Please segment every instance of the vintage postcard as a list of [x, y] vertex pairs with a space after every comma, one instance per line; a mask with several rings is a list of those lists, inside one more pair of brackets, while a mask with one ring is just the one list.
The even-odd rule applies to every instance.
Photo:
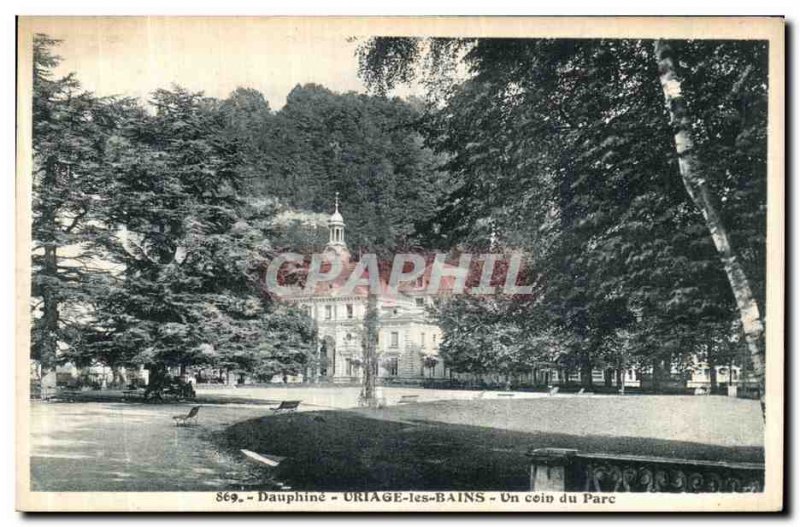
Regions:
[[18, 19], [17, 309], [17, 508], [26, 511], [461, 511], [779, 511], [783, 506], [784, 19], [780, 18], [484, 18], [22, 17]]

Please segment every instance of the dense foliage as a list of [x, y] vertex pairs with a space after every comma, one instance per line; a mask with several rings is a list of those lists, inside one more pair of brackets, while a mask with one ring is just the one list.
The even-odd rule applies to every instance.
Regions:
[[[515, 374], [546, 360], [571, 369], [644, 367], [657, 373], [704, 357], [710, 364], [735, 360], [744, 365], [743, 330], [731, 283], [700, 208], [690, 198], [679, 171], [674, 134], [652, 42], [635, 40], [434, 39], [378, 38], [364, 44], [360, 54], [361, 74], [378, 95], [338, 94], [314, 84], [295, 87], [277, 112], [258, 91], [240, 87], [223, 101], [175, 87], [155, 91], [147, 102], [97, 97], [81, 90], [75, 77], [55, 78], [54, 40], [39, 35], [34, 48], [33, 301], [32, 357], [50, 369], [60, 360], [111, 365], [206, 366], [267, 377], [315, 368], [315, 327], [304, 314], [271, 303], [258, 284], [273, 254], [284, 249], [303, 252], [319, 250], [327, 240], [325, 221], [335, 193], [340, 192], [351, 252], [389, 253], [423, 248], [462, 252], [524, 252], [526, 283], [534, 283], [534, 294], [519, 298], [462, 297], [441, 303], [436, 315], [445, 335], [440, 351], [452, 371]], [[765, 298], [767, 47], [761, 42], [685, 41], [672, 44], [703, 183], [714, 198], [723, 224], [763, 315]], [[386, 98], [390, 88], [423, 74], [428, 100]]]
[[[442, 174], [436, 169], [441, 161], [426, 148], [415, 126], [420, 116], [418, 108], [400, 100], [354, 94], [336, 94], [320, 85], [296, 86], [288, 95], [286, 106], [273, 114], [260, 94], [251, 90], [238, 90], [222, 103], [222, 109], [231, 124], [230, 134], [246, 146], [241, 160], [247, 193], [277, 199], [284, 206], [300, 210], [331, 213], [334, 194], [339, 191], [347, 223], [348, 243], [354, 253], [361, 251], [382, 253], [419, 246], [419, 230], [414, 227], [423, 224], [434, 214]], [[316, 250], [327, 241], [325, 225], [317, 223], [299, 233], [305, 238], [314, 240]], [[283, 239], [284, 233], [276, 242], [298, 249], [297, 238]]]
[[33, 295], [36, 309], [43, 303], [42, 314], [34, 318], [32, 355], [47, 369], [67, 360], [80, 365], [99, 363], [114, 367], [145, 364], [157, 372], [169, 367], [205, 366], [252, 373], [259, 378], [302, 371], [314, 355], [315, 330], [309, 317], [286, 307], [272, 305], [259, 286], [273, 249], [264, 232], [276, 208], [262, 200], [242, 200], [242, 159], [249, 147], [232, 129], [223, 104], [177, 87], [154, 92], [147, 108], [128, 100], [101, 100], [81, 91], [75, 78], [53, 79], [50, 71], [59, 61], [50, 51], [55, 41], [38, 36], [35, 49], [34, 94], [34, 278]]
[[[362, 75], [379, 93], [416, 77], [426, 64], [435, 66], [426, 79], [433, 92], [423, 128], [428, 143], [446, 159], [447, 191], [439, 220], [445, 244], [485, 245], [490, 228], [504, 247], [524, 249], [530, 256], [540, 285], [538, 300], [521, 311], [510, 301], [508, 314], [498, 317], [495, 304], [446, 303], [441, 314], [444, 321], [466, 316], [490, 326], [500, 321], [511, 326], [505, 331], [530, 332], [543, 338], [558, 332], [556, 347], [527, 346], [525, 354], [543, 359], [558, 356], [563, 364], [588, 371], [592, 366], [641, 364], [667, 368], [706, 355], [712, 364], [716, 357], [729, 356], [741, 340], [736, 303], [702, 215], [689, 198], [679, 175], [671, 122], [666, 110], [651, 42], [630, 40], [471, 40], [376, 38], [361, 49]], [[723, 218], [761, 306], [764, 302], [766, 177], [766, 47], [763, 43], [692, 41], [675, 43], [704, 180], [720, 203]], [[464, 370], [489, 368], [495, 359], [481, 338], [464, 339], [462, 330], [447, 330], [443, 348]], [[459, 78], [447, 77], [455, 62], [467, 73]]]

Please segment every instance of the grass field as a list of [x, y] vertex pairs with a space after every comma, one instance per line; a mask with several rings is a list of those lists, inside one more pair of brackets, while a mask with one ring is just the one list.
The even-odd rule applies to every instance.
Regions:
[[[117, 402], [32, 403], [30, 411], [30, 450], [32, 489], [55, 491], [163, 491], [257, 489], [278, 489], [282, 483], [295, 489], [343, 490], [370, 489], [527, 489], [527, 450], [532, 447], [564, 447], [596, 452], [615, 452], [687, 458], [761, 461], [763, 428], [757, 402], [718, 397], [578, 396], [470, 400], [476, 393], [404, 388], [385, 389], [386, 399], [393, 405], [404, 395], [418, 395], [423, 402], [372, 410], [355, 409], [358, 388], [249, 388], [203, 394], [198, 427], [174, 427], [172, 416], [188, 412], [193, 403], [155, 405]], [[265, 470], [240, 454], [242, 448], [287, 458], [275, 469]], [[278, 400], [303, 400], [299, 413], [277, 416], [268, 409]]]
[[236, 424], [217, 436], [223, 448], [231, 450], [242, 448], [288, 458], [269, 475], [295, 489], [340, 490], [388, 489], [403, 490], [477, 489], [490, 490], [526, 490], [528, 484], [526, 451], [533, 447], [575, 448], [584, 451], [732, 461], [763, 461], [763, 429], [757, 402], [717, 397], [559, 397], [522, 400], [444, 401], [391, 407], [386, 409], [315, 412], [260, 418]]
[[264, 407], [231, 405], [219, 406], [202, 406], [197, 427], [175, 427], [172, 419], [174, 415], [186, 415], [190, 405], [154, 405], [111, 403], [35, 403], [31, 408], [30, 463], [31, 489], [39, 491], [152, 491], [223, 490], [233, 488], [250, 479], [252, 467], [237, 454], [220, 450], [208, 439], [213, 432], [223, 430], [232, 424], [267, 413]]

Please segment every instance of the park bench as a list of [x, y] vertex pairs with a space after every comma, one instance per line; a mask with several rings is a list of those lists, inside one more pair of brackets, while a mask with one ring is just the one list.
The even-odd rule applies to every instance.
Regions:
[[418, 400], [419, 395], [402, 395], [398, 403], [399, 404], [404, 404], [408, 403], [417, 402]]
[[498, 393], [497, 396], [499, 398], [512, 398], [516, 395], [513, 393]]
[[193, 423], [196, 425], [200, 406], [196, 406], [191, 409], [187, 415], [183, 415], [173, 416], [174, 421], [176, 426], [187, 426]]
[[295, 412], [301, 403], [301, 401], [282, 401], [278, 407], [271, 409], [275, 413], [290, 413]]

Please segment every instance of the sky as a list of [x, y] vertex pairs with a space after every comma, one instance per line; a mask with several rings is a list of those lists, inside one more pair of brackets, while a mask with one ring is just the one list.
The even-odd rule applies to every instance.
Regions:
[[[57, 73], [75, 72], [84, 89], [102, 96], [112, 95], [133, 96], [146, 100], [148, 94], [158, 88], [167, 88], [174, 83], [221, 99], [240, 86], [255, 88], [263, 93], [274, 110], [282, 107], [290, 90], [297, 84], [318, 83], [338, 92], [354, 91], [365, 92], [366, 88], [357, 75], [358, 63], [355, 53], [358, 45], [369, 33], [369, 25], [334, 26], [321, 20], [195, 17], [176, 19], [153, 17], [79, 18], [26, 18], [23, 28], [62, 40], [57, 50], [63, 61]], [[412, 88], [397, 90], [396, 95], [407, 95], [416, 91]]]

